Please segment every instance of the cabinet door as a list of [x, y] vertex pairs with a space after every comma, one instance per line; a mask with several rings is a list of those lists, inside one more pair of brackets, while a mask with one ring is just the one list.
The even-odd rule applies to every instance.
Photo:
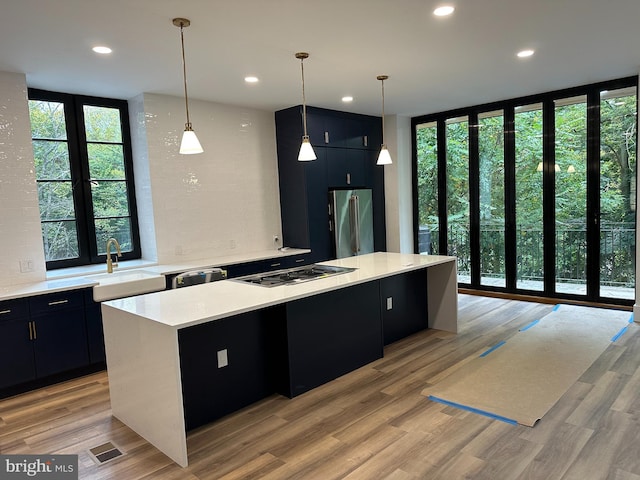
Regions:
[[293, 397], [334, 379], [382, 357], [382, 328], [379, 304], [379, 282], [374, 281], [286, 303], [287, 334], [289, 357], [289, 390], [281, 393]]
[[400, 339], [427, 328], [428, 324], [427, 297], [427, 271], [424, 269], [384, 278], [380, 280], [380, 299], [384, 330], [384, 344], [387, 345]]
[[37, 376], [42, 377], [84, 366], [89, 364], [84, 308], [73, 308], [60, 310], [49, 314], [32, 316], [31, 319], [34, 330], [34, 348]]
[[327, 170], [328, 184], [329, 188], [339, 188], [344, 187], [359, 188], [368, 187], [366, 179], [372, 176], [366, 174], [366, 151], [353, 149], [339, 148], [334, 149], [327, 149]]
[[36, 374], [33, 347], [30, 337], [31, 331], [31, 326], [28, 318], [22, 318], [11, 320], [4, 320], [0, 321], [0, 388], [12, 386], [35, 379]]
[[92, 295], [92, 289], [85, 290], [85, 314], [89, 360], [90, 364], [100, 363], [106, 361], [104, 342], [104, 336], [102, 324], [101, 306], [99, 302], [94, 302]]
[[269, 357], [266, 352], [268, 346], [265, 334], [264, 315], [262, 311], [256, 311], [178, 330], [184, 411], [187, 431], [203, 425], [257, 401], [273, 393], [268, 372]]

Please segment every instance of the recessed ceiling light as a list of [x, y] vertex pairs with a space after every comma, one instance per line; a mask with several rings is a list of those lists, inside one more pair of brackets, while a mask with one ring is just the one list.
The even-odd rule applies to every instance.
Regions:
[[259, 82], [259, 81], [258, 77], [254, 76], [248, 76], [244, 78], [244, 79], [246, 83], [255, 83]]
[[444, 5], [437, 8], [433, 11], [433, 14], [437, 16], [446, 16], [450, 15], [454, 12], [455, 8], [452, 6], [448, 5]]
[[534, 50], [530, 49], [526, 49], [517, 53], [517, 56], [521, 58], [529, 57], [533, 55], [534, 54]]
[[107, 54], [112, 53], [112, 49], [106, 46], [96, 46], [91, 49], [96, 53], [103, 54]]
[[353, 97], [351, 96], [345, 96], [341, 98], [342, 102], [348, 103], [353, 101]]

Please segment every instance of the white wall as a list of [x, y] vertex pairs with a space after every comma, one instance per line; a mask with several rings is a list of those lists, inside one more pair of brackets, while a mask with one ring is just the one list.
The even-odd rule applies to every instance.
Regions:
[[[147, 166], [136, 170], [136, 189], [138, 193], [141, 230], [144, 257], [163, 263], [173, 263], [188, 260], [222, 255], [274, 249], [273, 234], [281, 235], [281, 229], [274, 115], [270, 112], [201, 101], [190, 101], [190, 115], [193, 126], [204, 149], [204, 153], [195, 155], [180, 155], [178, 151], [185, 120], [184, 98], [152, 94], [145, 94], [130, 102], [134, 115], [138, 118], [133, 136], [136, 147], [136, 160]], [[146, 142], [141, 139], [145, 134]]]
[[[30, 129], [30, 124], [27, 99], [27, 88], [25, 75], [12, 73], [0, 72], [0, 287], [24, 283], [37, 282], [45, 279], [45, 264], [42, 240]], [[27, 269], [31, 266], [34, 271], [21, 273], [21, 261]]]
[[[198, 155], [178, 155], [178, 144], [185, 123], [184, 98], [149, 94], [144, 94], [130, 100], [134, 168], [143, 258], [168, 263], [228, 254], [242, 254], [274, 248], [273, 235], [281, 232], [274, 115], [270, 112], [198, 101], [190, 101], [191, 121], [206, 152]], [[46, 275], [31, 138], [25, 74], [0, 73], [0, 287], [46, 280]], [[21, 261], [31, 261], [33, 272], [20, 273]]]
[[391, 252], [414, 253], [413, 220], [411, 133], [411, 123], [409, 117], [397, 116], [386, 116], [384, 138], [393, 160], [393, 164], [385, 166], [385, 208], [387, 235], [387, 250]]

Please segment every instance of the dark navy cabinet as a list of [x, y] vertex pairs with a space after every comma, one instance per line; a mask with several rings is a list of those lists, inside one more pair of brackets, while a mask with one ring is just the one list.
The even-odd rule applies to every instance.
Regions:
[[374, 246], [376, 251], [386, 251], [384, 192], [384, 167], [375, 165], [382, 135], [381, 118], [307, 106], [307, 120], [308, 132], [318, 160], [307, 162], [298, 162], [297, 157], [303, 132], [302, 107], [296, 106], [275, 113], [283, 240], [283, 244], [290, 247], [311, 249], [311, 262], [332, 259], [331, 233], [329, 229], [328, 191], [335, 188], [371, 188], [373, 192], [374, 232]]
[[184, 411], [187, 430], [191, 430], [257, 401], [273, 393], [274, 389], [270, 374], [270, 365], [271, 357], [268, 353], [269, 345], [266, 332], [271, 310], [265, 309], [235, 316], [179, 330], [178, 335]]
[[418, 270], [402, 274], [384, 278], [380, 280], [380, 306], [383, 320], [384, 344], [387, 345], [428, 327], [427, 282], [427, 270]]
[[89, 356], [89, 362], [92, 364], [104, 363], [106, 360], [104, 342], [104, 337], [102, 323], [101, 304], [93, 300], [92, 289], [86, 289], [84, 293], [86, 326], [87, 334], [87, 340]]
[[15, 299], [0, 302], [0, 398], [12, 395], [104, 368], [104, 347], [100, 309], [100, 304], [92, 301], [92, 288], [86, 288]]
[[369, 363], [383, 356], [383, 342], [379, 303], [379, 284], [374, 281], [286, 303], [286, 329], [288, 369], [288, 377], [280, 393], [290, 397], [294, 397]]
[[0, 389], [34, 379], [36, 375], [35, 364], [32, 342], [32, 329], [29, 317], [28, 306], [26, 299], [18, 299], [0, 302]]
[[42, 377], [88, 365], [89, 359], [84, 309], [83, 291], [69, 291], [32, 297], [28, 298], [33, 335], [33, 344], [37, 376]]

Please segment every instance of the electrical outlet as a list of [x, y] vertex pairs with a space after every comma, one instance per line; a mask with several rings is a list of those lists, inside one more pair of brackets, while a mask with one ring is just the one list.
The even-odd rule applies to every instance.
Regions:
[[393, 302], [392, 297], [388, 297], [386, 300], [386, 306], [387, 310], [392, 310], [393, 306], [392, 304]]
[[27, 259], [23, 260], [20, 260], [20, 272], [23, 273], [33, 272], [34, 270], [34, 264], [32, 259]]
[[228, 361], [228, 353], [227, 349], [224, 349], [217, 352], [217, 358], [218, 368], [222, 368], [228, 366], [229, 362]]

